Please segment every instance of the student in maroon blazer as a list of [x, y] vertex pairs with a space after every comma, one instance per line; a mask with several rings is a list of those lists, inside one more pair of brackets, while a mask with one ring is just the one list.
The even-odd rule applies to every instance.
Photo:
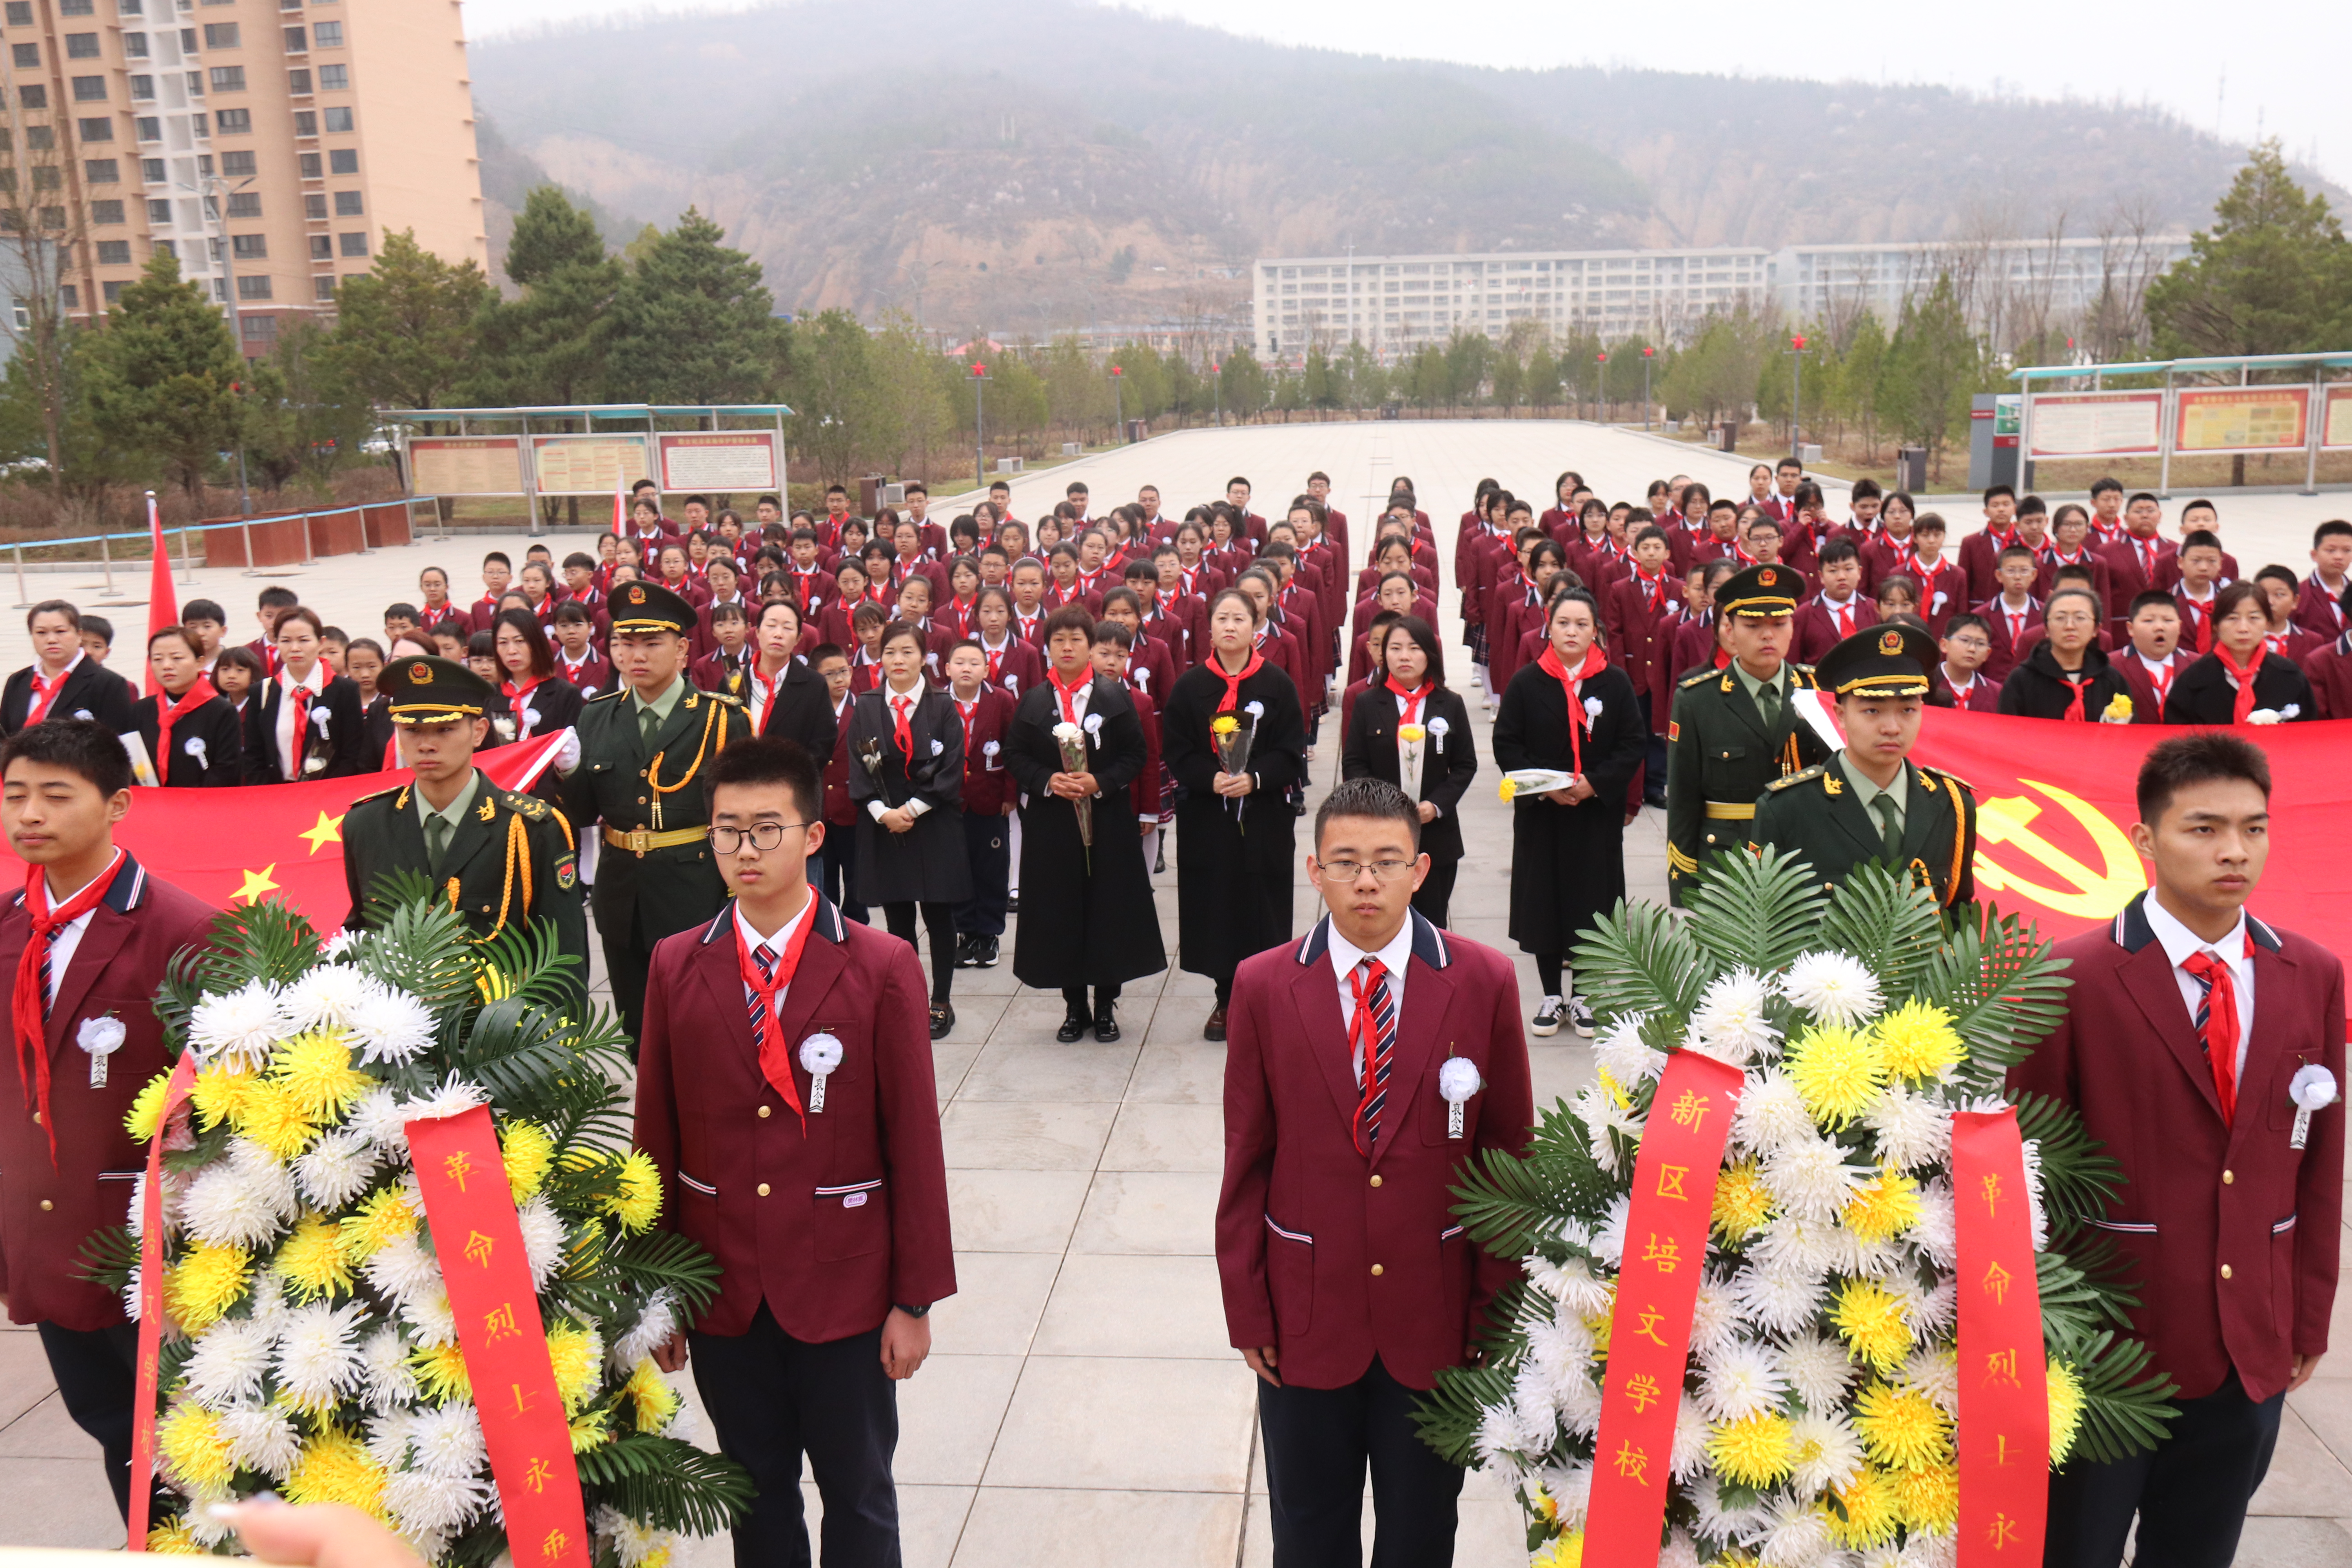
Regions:
[[[1225, 1156], [1215, 1241], [1230, 1337], [1257, 1376], [1276, 1563], [1356, 1563], [1368, 1461], [1377, 1521], [1377, 1563], [1449, 1563], [1464, 1471], [1440, 1459], [1418, 1437], [1412, 1406], [1440, 1369], [1475, 1362], [1486, 1307], [1518, 1269], [1475, 1245], [1451, 1213], [1457, 1170], [1486, 1149], [1523, 1150], [1533, 1110], [1514, 965], [1498, 952], [1441, 931], [1409, 907], [1430, 863], [1418, 852], [1419, 810], [1394, 784], [1365, 776], [1339, 784], [1318, 808], [1309, 872], [1328, 910], [1306, 937], [1243, 961], [1232, 992], [1224, 1095]], [[1475, 1074], [1455, 1138], [1439, 1083]]]
[[[697, 1384], [724, 1452], [749, 1469], [758, 1494], [733, 1535], [744, 1563], [809, 1562], [800, 1482], [805, 1453], [824, 1503], [826, 1559], [876, 1564], [898, 1562], [897, 1499], [890, 1468], [898, 1432], [895, 1381], [914, 1375], [931, 1348], [927, 1312], [956, 1288], [924, 977], [911, 946], [844, 916], [807, 881], [807, 861], [824, 841], [819, 767], [797, 742], [761, 738], [738, 742], [705, 765], [713, 854], [734, 897], [715, 919], [657, 942], [647, 976], [634, 1136], [662, 1174], [665, 1225], [704, 1247], [719, 1266], [719, 1295], [656, 1354], [667, 1371], [692, 1356]], [[765, 972], [776, 984], [764, 997], [754, 983]]]
[[1822, 545], [1817, 560], [1820, 591], [1799, 606], [1792, 626], [1792, 657], [1799, 663], [1814, 664], [1846, 636], [1878, 624], [1876, 603], [1861, 590], [1862, 568], [1858, 548], [1848, 539], [1834, 539]]
[[2312, 654], [2302, 665], [2321, 719], [2352, 718], [2352, 632], [2345, 633]]
[[[0, 746], [5, 831], [11, 849], [29, 866], [26, 884], [0, 911], [0, 974], [9, 976], [11, 999], [40, 1016], [48, 1081], [23, 1082], [14, 1008], [0, 1008], [7, 1035], [0, 1048], [0, 1237], [10, 1320], [35, 1326], [68, 1415], [101, 1447], [108, 1482], [126, 1521], [135, 1394], [137, 1326], [125, 1321], [121, 1295], [80, 1278], [79, 1251], [93, 1231], [122, 1224], [145, 1152], [126, 1134], [123, 1121], [141, 1089], [169, 1065], [152, 1001], [173, 955], [205, 940], [215, 910], [181, 889], [152, 877], [112, 840], [114, 828], [131, 808], [131, 763], [112, 731], [96, 721], [63, 719], [26, 728]], [[68, 916], [49, 941], [50, 988], [41, 995], [29, 899], [46, 917]], [[119, 1039], [110, 1055], [90, 1050], [108, 1032]], [[35, 967], [29, 983], [19, 973], [28, 956]]]
[[[2341, 960], [2315, 942], [2272, 927], [2245, 910], [2270, 851], [2270, 770], [2262, 751], [2237, 735], [2211, 731], [2158, 742], [2141, 763], [2133, 842], [2152, 870], [2153, 889], [2132, 900], [2107, 927], [2061, 942], [2054, 952], [2070, 963], [2065, 1021], [2010, 1074], [2013, 1089], [2052, 1096], [2074, 1108], [2124, 1176], [2095, 1231], [2137, 1267], [2131, 1331], [2149, 1346], [2154, 1369], [2179, 1384], [2178, 1415], [2157, 1449], [2111, 1465], [2074, 1459], [2052, 1479], [2046, 1564], [2101, 1568], [2118, 1563], [2136, 1513], [2142, 1542], [2162, 1542], [2161, 1562], [2184, 1568], [2226, 1568], [2277, 1439], [2284, 1394], [2310, 1379], [2326, 1348], [2342, 1236], [2346, 989]], [[2300, 1079], [2336, 1097], [2300, 1128], [2291, 1089]]]
[[2001, 682], [1988, 676], [1983, 668], [1990, 646], [1990, 630], [1980, 616], [1965, 612], [1950, 618], [1939, 641], [1940, 657], [1930, 670], [1929, 704], [1969, 711], [1997, 712]]

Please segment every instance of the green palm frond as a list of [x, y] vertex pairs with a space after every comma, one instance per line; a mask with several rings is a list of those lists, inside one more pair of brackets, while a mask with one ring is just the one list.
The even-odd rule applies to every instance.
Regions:
[[1463, 1222], [1472, 1239], [1497, 1257], [1517, 1259], [1531, 1252], [1538, 1239], [1556, 1238], [1567, 1215], [1599, 1213], [1614, 1190], [1614, 1183], [1594, 1160], [1581, 1126], [1557, 1100], [1533, 1128], [1524, 1156], [1496, 1148], [1485, 1148], [1457, 1166], [1453, 1214]]
[[1740, 964], [1769, 974], [1783, 969], [1804, 951], [1828, 901], [1809, 865], [1796, 856], [1773, 847], [1752, 853], [1722, 851], [1705, 863], [1696, 886], [1685, 895], [1691, 933], [1718, 971]]
[[2013, 1099], [2021, 1137], [2037, 1142], [2044, 1212], [2053, 1233], [2067, 1232], [2105, 1215], [2125, 1182], [2120, 1164], [2086, 1131], [2080, 1118], [2062, 1102], [2036, 1094], [2021, 1094]]
[[2151, 1354], [2146, 1343], [2105, 1331], [2087, 1342], [2079, 1357], [2067, 1357], [2083, 1388], [2083, 1419], [2068, 1462], [2113, 1463], [2154, 1447], [2166, 1436], [2166, 1424], [2178, 1416], [2176, 1384], [2150, 1367]]
[[101, 1228], [86, 1238], [79, 1251], [75, 1277], [118, 1293], [125, 1288], [131, 1273], [141, 1261], [141, 1245], [128, 1225]]
[[1435, 1387], [1418, 1403], [1413, 1416], [1422, 1439], [1450, 1463], [1466, 1466], [1479, 1462], [1475, 1441], [1488, 1406], [1507, 1403], [1512, 1395], [1513, 1373], [1491, 1359], [1486, 1365], [1442, 1369], [1436, 1373]]
[[1934, 895], [1887, 866], [1873, 864], [1857, 867], [1840, 881], [1810, 945], [1816, 949], [1847, 952], [1871, 970], [1889, 999], [1909, 996], [1919, 975], [1933, 961], [1944, 939], [1943, 921]]
[[1919, 976], [1918, 994], [1949, 1012], [1970, 1050], [1960, 1074], [1962, 1083], [1981, 1092], [1996, 1092], [2006, 1071], [2025, 1058], [2033, 1044], [2047, 1037], [2063, 1020], [2067, 961], [2053, 956], [2052, 946], [2025, 921], [1985, 908], [1977, 921], [1958, 921], [1945, 950], [1930, 961]]
[[630, 1433], [592, 1448], [578, 1457], [577, 1465], [591, 1510], [598, 1502], [607, 1503], [651, 1529], [709, 1535], [728, 1528], [747, 1510], [754, 1492], [748, 1475], [733, 1461], [677, 1439], [646, 1433]]
[[1633, 1013], [1685, 1015], [1693, 1008], [1711, 974], [1687, 926], [1668, 910], [1651, 903], [1622, 901], [1600, 924], [1582, 931], [1571, 957], [1579, 989], [1601, 1020], [1612, 1021]]
[[462, 918], [432, 894], [430, 884], [421, 872], [411, 869], [386, 873], [376, 879], [368, 897], [373, 929], [357, 961], [362, 971], [392, 986], [413, 993], [439, 1014], [478, 994], [473, 944]]

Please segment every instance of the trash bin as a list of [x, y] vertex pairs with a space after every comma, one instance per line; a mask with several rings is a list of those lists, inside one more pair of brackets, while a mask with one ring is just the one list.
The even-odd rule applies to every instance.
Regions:
[[1896, 489], [1914, 494], [1926, 490], [1927, 478], [1927, 448], [1917, 447], [1899, 447], [1896, 456]]

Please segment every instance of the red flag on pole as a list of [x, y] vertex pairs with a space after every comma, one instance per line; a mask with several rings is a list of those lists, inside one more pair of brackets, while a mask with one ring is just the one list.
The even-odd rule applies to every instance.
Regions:
[[[146, 491], [147, 512], [151, 533], [152, 558], [148, 626], [149, 639], [164, 627], [177, 624], [179, 617], [171, 566], [160, 522], [160, 512], [154, 490]], [[160, 689], [151, 665], [145, 668], [143, 689], [146, 695], [160, 695]]]
[[625, 489], [617, 479], [614, 500], [612, 531], [617, 538], [625, 532], [626, 513]]

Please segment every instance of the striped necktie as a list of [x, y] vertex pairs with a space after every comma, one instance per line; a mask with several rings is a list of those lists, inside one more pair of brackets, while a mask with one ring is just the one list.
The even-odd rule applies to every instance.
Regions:
[[1396, 1041], [1396, 1015], [1384, 965], [1376, 958], [1364, 958], [1349, 975], [1356, 1005], [1349, 1029], [1350, 1052], [1360, 1070], [1361, 1093], [1353, 1121], [1354, 1142], [1360, 1152], [1369, 1157], [1376, 1145]]
[[751, 949], [751, 954], [760, 972], [762, 985], [748, 998], [751, 1037], [756, 1057], [764, 1045], [768, 1027], [773, 1017], [775, 1008], [774, 971], [778, 957], [771, 948], [763, 945]]

